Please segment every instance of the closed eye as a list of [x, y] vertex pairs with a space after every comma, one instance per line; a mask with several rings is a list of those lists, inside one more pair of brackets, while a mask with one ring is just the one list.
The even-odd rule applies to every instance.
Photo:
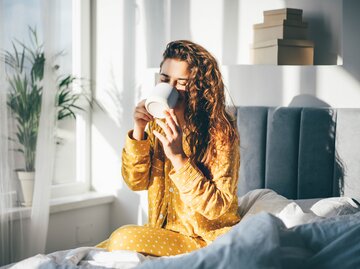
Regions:
[[183, 82], [178, 82], [177, 84], [181, 86], [186, 86], [187, 82], [185, 81]]

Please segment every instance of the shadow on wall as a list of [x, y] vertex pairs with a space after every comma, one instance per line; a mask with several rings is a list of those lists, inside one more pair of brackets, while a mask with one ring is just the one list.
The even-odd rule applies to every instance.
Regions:
[[[192, 40], [191, 26], [191, 11], [190, 0], [171, 0], [171, 10], [169, 15], [170, 17], [170, 32], [169, 41], [183, 39]], [[161, 50], [165, 50], [165, 47], [162, 47]], [[156, 65], [159, 66], [160, 62]]]
[[330, 105], [324, 101], [312, 95], [308, 94], [300, 94], [296, 96], [294, 96], [292, 100], [288, 106], [291, 107], [330, 107]]
[[239, 6], [239, 0], [227, 0], [223, 2], [223, 12], [222, 16], [223, 18], [222, 41], [222, 65], [232, 64], [237, 61], [238, 55], [238, 45], [239, 11], [240, 13]]
[[332, 47], [332, 34], [330, 29], [326, 23], [323, 16], [318, 16], [320, 17], [314, 16], [315, 17], [310, 16], [306, 16], [305, 19], [309, 24], [309, 39], [314, 41], [314, 47], [315, 45], [314, 54], [314, 65], [337, 65], [337, 59], [338, 55], [337, 51], [334, 51]]
[[[312, 1], [307, 1], [285, 0], [286, 6], [291, 7], [300, 8], [304, 10], [304, 20], [309, 21], [309, 38], [315, 41], [315, 57], [314, 61], [318, 66], [323, 64], [336, 65], [338, 56], [342, 58], [343, 68], [354, 78], [360, 83], [360, 55], [359, 51], [360, 45], [360, 36], [358, 33], [358, 28], [360, 24], [360, 18], [358, 15], [360, 11], [360, 1], [356, 0], [333, 0], [324, 2], [320, 0]], [[325, 10], [326, 8], [327, 12], [316, 12], [314, 11]], [[342, 9], [341, 13], [338, 11]]]
[[360, 83], [360, 36], [358, 32], [358, 29], [360, 25], [360, 15], [359, 17], [360, 9], [360, 1], [356, 0], [344, 0], [343, 3], [343, 29], [342, 27], [344, 41], [343, 64], [343, 68], [350, 74]]
[[165, 9], [166, 5], [166, 0], [154, 0], [152, 1], [144, 1], [145, 28], [146, 28], [145, 34], [146, 38], [146, 46], [147, 66], [148, 68], [153, 67], [158, 67], [161, 60], [162, 51], [165, 46], [167, 41], [166, 30], [165, 25], [169, 25], [166, 21], [168, 15]]
[[317, 67], [313, 66], [302, 66], [300, 69], [300, 81], [299, 90], [300, 94], [307, 94], [311, 95], [316, 96], [317, 92]]
[[263, 103], [260, 105], [271, 106], [275, 106], [283, 102], [283, 93], [284, 89], [283, 80], [283, 68], [278, 66], [254, 65], [233, 65], [222, 69], [225, 85], [230, 91], [231, 96], [234, 101], [236, 106], [243, 105], [259, 105], [259, 99]]
[[315, 45], [314, 54], [314, 65], [336, 65], [338, 54], [342, 55], [342, 37], [341, 33], [342, 17], [342, 0], [327, 0], [325, 4], [322, 0], [303, 1], [293, 0], [285, 0], [285, 7], [298, 8], [303, 10], [303, 20], [308, 22], [308, 39], [313, 40]]

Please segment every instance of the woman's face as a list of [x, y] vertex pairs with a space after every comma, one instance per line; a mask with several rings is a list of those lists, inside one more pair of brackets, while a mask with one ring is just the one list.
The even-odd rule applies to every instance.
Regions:
[[183, 107], [185, 98], [186, 87], [185, 87], [189, 77], [188, 65], [185, 61], [181, 61], [176, 59], [168, 59], [163, 62], [160, 73], [160, 82], [164, 82], [168, 83], [177, 89], [179, 95], [179, 99], [176, 107]]

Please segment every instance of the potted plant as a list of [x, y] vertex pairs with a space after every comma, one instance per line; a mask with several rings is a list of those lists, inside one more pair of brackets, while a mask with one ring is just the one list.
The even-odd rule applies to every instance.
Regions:
[[[37, 138], [41, 108], [42, 92], [43, 88], [42, 83], [46, 58], [44, 54], [43, 45], [39, 43], [36, 31], [29, 27], [30, 37], [30, 47], [18, 41], [12, 42], [13, 51], [4, 51], [2, 59], [6, 67], [6, 78], [9, 84], [8, 105], [16, 122], [16, 134], [15, 138], [8, 138], [20, 146], [15, 150], [22, 154], [24, 158], [24, 169], [17, 170], [18, 177], [21, 183], [24, 201], [23, 205], [28, 206], [32, 205], [32, 200], [34, 184], [35, 166], [35, 155]], [[91, 106], [90, 98], [83, 88], [80, 92], [74, 92], [72, 86], [79, 79], [69, 75], [63, 75], [58, 77], [57, 82], [56, 102], [57, 110], [57, 119], [62, 120], [69, 117], [76, 118], [76, 111], [85, 110], [76, 104], [78, 100], [84, 96]], [[53, 68], [54, 73], [60, 68], [56, 64]]]

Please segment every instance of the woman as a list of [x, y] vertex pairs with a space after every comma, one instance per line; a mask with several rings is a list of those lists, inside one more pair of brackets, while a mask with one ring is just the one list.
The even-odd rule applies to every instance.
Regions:
[[175, 255], [198, 249], [210, 243], [218, 236], [226, 232], [240, 220], [237, 210], [237, 184], [239, 165], [239, 139], [234, 119], [225, 110], [225, 98], [223, 81], [216, 61], [212, 55], [202, 47], [189, 41], [173, 41], [167, 45], [160, 68], [160, 80], [176, 87], [180, 96], [175, 108], [167, 111], [165, 120], [155, 119], [145, 110], [145, 99], [136, 106], [134, 114], [134, 129], [129, 132], [122, 155], [122, 172], [125, 182], [133, 191], [148, 190], [149, 210], [148, 224], [144, 226], [127, 225], [116, 230], [107, 241], [99, 245], [109, 250], [128, 249], [155, 256]]

